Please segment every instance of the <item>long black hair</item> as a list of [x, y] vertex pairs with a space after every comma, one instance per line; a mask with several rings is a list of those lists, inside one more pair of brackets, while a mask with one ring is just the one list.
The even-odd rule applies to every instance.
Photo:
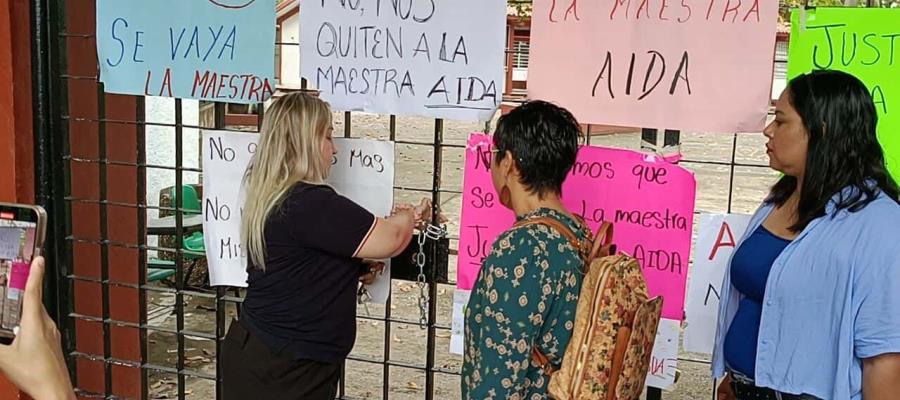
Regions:
[[[876, 199], [880, 191], [898, 202], [898, 186], [886, 169], [884, 153], [876, 137], [877, 114], [871, 93], [861, 81], [848, 73], [838, 71], [824, 70], [801, 75], [790, 81], [787, 88], [790, 101], [802, 119], [808, 135], [808, 148], [804, 181], [799, 190], [798, 220], [790, 229], [795, 233], [803, 230], [811, 221], [825, 215], [828, 204], [837, 195], [836, 208], [857, 212]], [[797, 177], [785, 176], [774, 185], [766, 202], [782, 206], [798, 187]]]

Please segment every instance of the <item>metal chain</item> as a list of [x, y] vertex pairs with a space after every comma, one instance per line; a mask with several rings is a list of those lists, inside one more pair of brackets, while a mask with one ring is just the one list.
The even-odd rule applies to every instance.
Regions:
[[420, 328], [425, 329], [428, 321], [427, 314], [428, 295], [426, 291], [426, 277], [424, 271], [426, 256], [424, 252], [424, 245], [427, 238], [427, 234], [423, 232], [419, 234], [418, 239], [419, 250], [416, 256], [416, 263], [419, 268], [419, 274], [417, 278], [417, 284], [420, 290], [420, 295], [418, 301], [420, 312]]
[[418, 252], [415, 257], [415, 261], [419, 269], [419, 274], [417, 278], [417, 285], [420, 290], [420, 294], [418, 302], [420, 313], [420, 329], [426, 329], [428, 321], [428, 307], [429, 297], [427, 289], [425, 270], [426, 256], [424, 250], [424, 245], [427, 239], [436, 241], [447, 236], [447, 231], [446, 226], [438, 226], [429, 224], [424, 231], [419, 233], [418, 240]]
[[357, 294], [358, 298], [358, 304], [363, 305], [366, 316], [371, 316], [369, 308], [367, 304], [373, 300], [371, 294], [366, 287], [366, 285], [360, 285], [360, 287]]

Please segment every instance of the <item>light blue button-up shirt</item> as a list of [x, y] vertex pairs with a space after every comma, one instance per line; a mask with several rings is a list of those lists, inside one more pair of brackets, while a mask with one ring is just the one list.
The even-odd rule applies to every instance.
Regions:
[[[886, 353], [900, 353], [900, 204], [882, 194], [861, 211], [836, 210], [834, 199], [828, 206], [826, 216], [812, 221], [775, 261], [767, 281], [759, 334], [755, 376], [757, 386], [770, 388], [787, 393], [812, 395], [824, 399], [862, 399], [862, 360]], [[719, 378], [725, 374], [724, 340], [742, 296], [731, 284], [730, 269], [727, 267], [722, 289], [713, 359], [713, 376]], [[767, 203], [756, 212], [741, 242], [760, 226], [775, 207]]]

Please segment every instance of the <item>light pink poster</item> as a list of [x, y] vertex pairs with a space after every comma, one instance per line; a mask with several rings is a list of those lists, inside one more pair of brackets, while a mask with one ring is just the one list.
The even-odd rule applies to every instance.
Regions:
[[622, 126], [714, 132], [754, 132], [763, 130], [771, 93], [777, 20], [779, 2], [771, 0], [534, 0], [528, 87], [529, 98], [553, 101], [571, 110], [580, 122]]
[[[595, 231], [601, 221], [614, 222], [615, 241], [620, 251], [638, 258], [641, 263], [651, 294], [664, 296], [663, 318], [679, 320], [683, 319], [683, 307], [692, 235], [692, 227], [696, 188], [696, 182], [692, 172], [657, 157], [627, 150], [596, 147], [581, 147], [576, 165], [563, 187], [563, 200], [569, 210], [584, 217]], [[515, 220], [513, 213], [500, 204], [492, 184], [489, 169], [492, 154], [490, 136], [474, 133], [469, 139], [465, 158], [464, 188], [459, 247], [457, 285], [459, 289], [471, 290], [483, 261], [498, 235], [512, 226]]]

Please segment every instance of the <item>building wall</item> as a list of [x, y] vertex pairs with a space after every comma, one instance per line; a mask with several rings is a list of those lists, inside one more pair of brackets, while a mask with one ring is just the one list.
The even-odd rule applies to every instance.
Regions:
[[[0, 201], [26, 203], [34, 203], [34, 166], [31, 63], [31, 19], [29, 0], [0, 0]], [[11, 399], [26, 398], [0, 374], [0, 399]]]
[[12, 50], [13, 46], [11, 18], [11, 5], [10, 0], [0, 0], [0, 201], [16, 201], [18, 197], [16, 191], [16, 137], [13, 87], [14, 83]]
[[300, 47], [295, 43], [299, 43], [299, 37], [300, 21], [299, 14], [295, 14], [284, 21], [281, 27], [281, 43], [291, 43], [280, 45], [281, 62], [280, 79], [281, 85], [291, 88], [300, 88], [301, 83], [300, 72]]

